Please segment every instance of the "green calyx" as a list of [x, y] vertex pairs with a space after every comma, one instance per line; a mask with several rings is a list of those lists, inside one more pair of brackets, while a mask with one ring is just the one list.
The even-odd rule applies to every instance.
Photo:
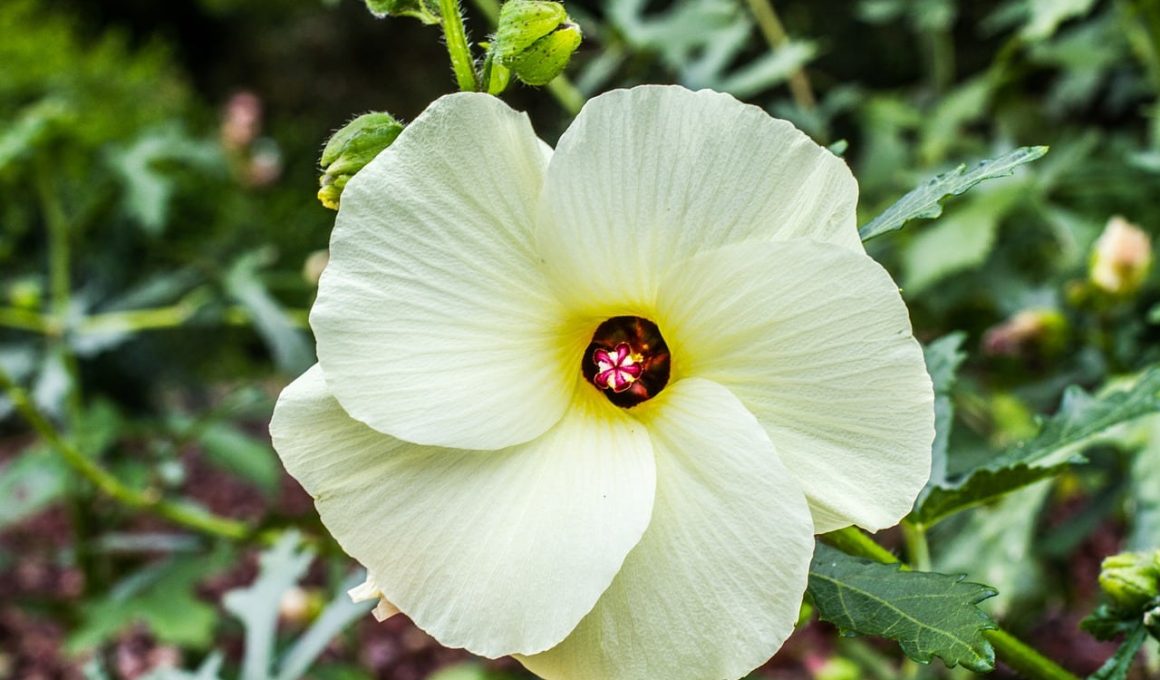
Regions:
[[[509, 0], [501, 8], [498, 28], [491, 46], [490, 57], [496, 65], [505, 69], [521, 81], [534, 86], [546, 85], [563, 71], [583, 38], [579, 26], [570, 20], [563, 5], [550, 0]], [[488, 85], [490, 90], [503, 89]]]
[[426, 24], [431, 25], [441, 23], [437, 4], [430, 4], [422, 0], [364, 0], [368, 9], [374, 16], [381, 18], [392, 16], [407, 16], [415, 18]]
[[1126, 611], [1138, 611], [1153, 603], [1160, 595], [1160, 550], [1153, 553], [1123, 553], [1106, 558], [1102, 564], [1099, 582], [1101, 588], [1109, 597], [1118, 609]]
[[357, 117], [335, 133], [325, 146], [320, 161], [323, 172], [320, 178], [319, 200], [326, 208], [338, 210], [340, 197], [347, 181], [391, 144], [404, 129], [404, 125], [385, 112], [372, 112]]

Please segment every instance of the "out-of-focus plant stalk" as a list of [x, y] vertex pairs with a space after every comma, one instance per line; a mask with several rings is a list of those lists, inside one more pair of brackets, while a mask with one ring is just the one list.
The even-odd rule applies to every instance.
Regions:
[[[768, 43], [774, 52], [790, 41], [789, 37], [784, 28], [777, 13], [770, 0], [747, 0], [752, 13]], [[790, 74], [788, 84], [792, 95], [796, 103], [803, 109], [810, 110], [816, 108], [816, 100], [809, 80], [804, 68], [799, 68]]]
[[478, 91], [474, 62], [468, 42], [460, 8], [458, 0], [440, 0], [440, 6], [444, 36], [449, 55], [460, 91]]
[[[169, 306], [101, 313], [85, 316], [75, 323], [74, 330], [80, 334], [93, 333], [122, 332], [130, 333], [153, 330], [162, 330], [180, 327], [190, 320], [198, 310], [196, 306], [179, 303]], [[24, 309], [11, 307], [0, 307], [0, 326], [56, 337], [64, 332], [64, 326], [57, 323], [54, 317]], [[252, 324], [252, 317], [244, 307], [235, 305], [224, 309], [220, 322], [233, 326], [243, 326]], [[294, 326], [303, 329], [308, 329], [308, 311], [299, 309], [285, 309], [285, 315]]]
[[901, 526], [908, 559], [911, 566], [915, 569], [921, 571], [930, 571], [932, 566], [925, 526], [908, 520], [903, 520]]
[[126, 506], [151, 512], [182, 526], [215, 536], [235, 540], [245, 539], [251, 535], [252, 529], [243, 522], [217, 516], [205, 511], [166, 500], [156, 490], [137, 490], [124, 485], [112, 474], [63, 438], [46, 416], [37, 408], [25, 390], [18, 387], [4, 370], [0, 367], [0, 388], [12, 402], [13, 406], [46, 443], [62, 457], [67, 464], [95, 486], [99, 491]]
[[[1008, 666], [1030, 680], [1080, 680], [1077, 676], [1064, 669], [1003, 629], [985, 630], [984, 635], [995, 649], [998, 657]], [[898, 558], [854, 526], [822, 535], [821, 540], [847, 553], [885, 564], [899, 564], [903, 570], [911, 570], [910, 565], [901, 562]]]
[[[579, 112], [585, 102], [585, 98], [581, 91], [562, 73], [545, 86], [548, 91], [569, 114], [574, 116]], [[474, 4], [485, 16], [493, 26], [498, 24], [500, 9], [500, 4], [498, 0], [473, 0]]]

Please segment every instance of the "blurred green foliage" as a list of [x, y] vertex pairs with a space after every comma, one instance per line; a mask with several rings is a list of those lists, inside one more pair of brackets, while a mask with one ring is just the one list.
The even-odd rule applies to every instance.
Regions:
[[[365, 110], [387, 111], [405, 121], [454, 85], [437, 30], [406, 19], [375, 19], [356, 1], [208, 0], [190, 3], [4, 0], [0, 12], [0, 367], [74, 448], [132, 493], [176, 502], [176, 514], [213, 512], [241, 526], [244, 542], [159, 519], [156, 505], [119, 505], [23, 425], [12, 400], [0, 397], [0, 581], [16, 584], [0, 591], [0, 674], [78, 674], [88, 653], [88, 677], [137, 677], [117, 664], [133, 640], [184, 652], [179, 671], [156, 670], [155, 677], [295, 677], [320, 657], [316, 678], [415, 677], [465, 657], [438, 657], [428, 641], [398, 653], [400, 629], [355, 630], [346, 625], [363, 611], [343, 600], [351, 569], [278, 464], [263, 431], [278, 388], [313, 360], [305, 321], [320, 260], [309, 255], [325, 246], [333, 215], [316, 203], [318, 156], [329, 133]], [[1160, 227], [1160, 0], [828, 0], [777, 2], [773, 24], [759, 0], [594, 0], [567, 4], [586, 37], [567, 72], [582, 95], [649, 81], [725, 90], [795, 124], [848, 159], [861, 185], [860, 224], [882, 226], [888, 206], [942, 174], [939, 196], [958, 193], [977, 160], [1017, 157], [1021, 147], [1050, 146], [1047, 156], [943, 201], [939, 219], [913, 221], [866, 244], [901, 284], [937, 387], [936, 470], [900, 546], [916, 568], [966, 574], [1000, 593], [980, 606], [1009, 627], [1031, 632], [1048, 653], [1078, 672], [1095, 672], [1118, 647], [1094, 645], [1077, 623], [1101, 603], [1095, 579], [1102, 556], [1160, 546], [1160, 430], [1154, 367], [1160, 360], [1160, 282], [1154, 269], [1130, 293], [1109, 294], [1091, 274], [1094, 244], [1112, 217], [1121, 216], [1154, 239]], [[815, 677], [963, 677], [966, 671], [908, 665], [896, 649], [843, 641]], [[531, 113], [542, 136], [552, 142], [570, 118], [547, 91], [513, 85], [503, 96]], [[1124, 678], [1158, 667], [1155, 649], [1130, 672], [1135, 641], [1146, 634], [1113, 614], [1108, 627], [1132, 637], [1099, 677]], [[32, 624], [16, 624], [13, 612], [58, 630], [59, 657], [38, 660], [21, 650]], [[469, 662], [443, 670], [440, 679], [524, 677], [509, 666]], [[493, 5], [468, 5], [472, 38], [485, 41]], [[803, 673], [809, 654], [790, 645], [777, 662]], [[902, 213], [933, 216], [930, 201], [899, 205]], [[380, 664], [351, 649], [394, 649]], [[44, 572], [50, 587], [18, 575]]]

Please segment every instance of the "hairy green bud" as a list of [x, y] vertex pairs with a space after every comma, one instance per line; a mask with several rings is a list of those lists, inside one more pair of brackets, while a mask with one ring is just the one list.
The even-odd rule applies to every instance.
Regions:
[[1123, 553], [1106, 558], [1102, 564], [1098, 583], [1119, 610], [1134, 611], [1141, 609], [1160, 596], [1160, 550], [1155, 553]]
[[375, 17], [382, 18], [389, 16], [407, 16], [415, 18], [426, 24], [437, 24], [441, 22], [437, 4], [429, 3], [424, 0], [365, 0], [367, 8]]
[[570, 20], [563, 5], [550, 0], [509, 0], [501, 8], [498, 28], [492, 46], [491, 57], [495, 63], [507, 69], [523, 82], [532, 85], [545, 85], [561, 73], [583, 38], [579, 27]]
[[582, 37], [579, 27], [574, 24], [567, 24], [536, 42], [509, 63], [513, 74], [522, 81], [530, 85], [537, 86], [546, 85], [564, 71], [572, 55], [581, 43]]
[[403, 125], [387, 113], [371, 112], [357, 117], [334, 134], [325, 146], [320, 161], [323, 172], [320, 181], [319, 199], [326, 208], [338, 210], [340, 194], [349, 179], [392, 143], [404, 129]]

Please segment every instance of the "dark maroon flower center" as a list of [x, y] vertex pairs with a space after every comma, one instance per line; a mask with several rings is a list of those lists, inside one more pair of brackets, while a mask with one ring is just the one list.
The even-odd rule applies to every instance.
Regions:
[[668, 347], [656, 324], [644, 318], [632, 316], [617, 316], [604, 321], [596, 330], [582, 362], [582, 374], [613, 403], [624, 408], [629, 408], [649, 399], [663, 390], [669, 380], [671, 359]]

